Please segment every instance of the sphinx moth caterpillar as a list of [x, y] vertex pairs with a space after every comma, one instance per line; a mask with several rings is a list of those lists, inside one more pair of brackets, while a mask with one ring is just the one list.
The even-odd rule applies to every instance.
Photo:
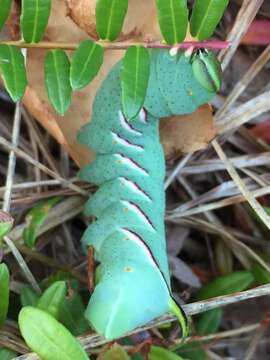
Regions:
[[90, 246], [94, 248], [95, 259], [99, 264], [99, 278], [86, 310], [86, 317], [95, 330], [109, 339], [118, 337], [170, 311], [174, 311], [179, 318], [183, 334], [187, 333], [186, 319], [181, 309], [176, 306], [172, 296], [166, 248], [164, 220], [165, 208], [164, 180], [165, 174], [165, 161], [162, 147], [159, 141], [159, 118], [174, 115], [191, 113], [215, 96], [194, 77], [190, 57], [183, 52], [172, 57], [167, 50], [154, 50], [150, 52], [151, 63], [149, 83], [144, 105], [137, 117], [130, 121], [123, 116], [121, 101], [121, 61], [113, 67], [98, 91], [94, 101], [91, 121], [82, 128], [78, 136], [79, 142], [91, 148], [97, 155], [95, 161], [81, 170], [80, 177], [84, 180], [99, 186], [98, 191], [85, 204], [85, 215], [94, 217], [95, 221], [85, 230], [82, 240], [85, 249]]

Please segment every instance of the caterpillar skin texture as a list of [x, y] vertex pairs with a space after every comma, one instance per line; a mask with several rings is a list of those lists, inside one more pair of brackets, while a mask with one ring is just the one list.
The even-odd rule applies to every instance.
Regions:
[[86, 312], [86, 318], [97, 332], [109, 339], [118, 337], [170, 311], [171, 289], [166, 247], [164, 223], [165, 201], [164, 185], [165, 165], [163, 150], [159, 140], [159, 118], [179, 114], [186, 114], [194, 111], [213, 97], [213, 93], [202, 87], [193, 75], [190, 60], [184, 53], [171, 57], [167, 51], [157, 50], [151, 52], [151, 72], [147, 94], [143, 108], [137, 117], [129, 122], [124, 116], [121, 110], [121, 62], [115, 65], [97, 93], [93, 107], [92, 121], [82, 128], [78, 136], [79, 142], [93, 149], [97, 153], [96, 160], [79, 172], [82, 179], [99, 186], [99, 190], [86, 202], [85, 214], [96, 218], [95, 222], [88, 227], [83, 236], [82, 242], [85, 249], [89, 246], [93, 246], [96, 260], [100, 262], [99, 280], [90, 299]]

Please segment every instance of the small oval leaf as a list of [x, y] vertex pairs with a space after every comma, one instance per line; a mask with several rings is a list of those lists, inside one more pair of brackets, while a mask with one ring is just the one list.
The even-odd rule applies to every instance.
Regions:
[[21, 333], [28, 346], [44, 360], [54, 360], [58, 359], [73, 360], [87, 360], [89, 359], [86, 353], [83, 349], [80, 344], [71, 334], [66, 328], [48, 313], [33, 307], [24, 307], [19, 314], [19, 325]]
[[256, 283], [259, 285], [269, 284], [270, 282], [270, 272], [269, 272], [260, 265], [258, 264], [256, 264], [252, 269], [252, 271], [254, 275]]
[[122, 69], [121, 79], [122, 95], [122, 100], [123, 110], [126, 117], [129, 120], [133, 119], [139, 112], [143, 105], [147, 90], [149, 78], [150, 70], [150, 59], [148, 51], [144, 47], [138, 46], [132, 46], [128, 48], [128, 49], [123, 60]]
[[6, 265], [7, 264], [2, 263], [1, 265], [0, 263], [0, 327], [1, 327], [6, 319], [8, 310], [9, 302], [9, 271]]
[[187, 32], [188, 26], [188, 13], [187, 0], [156, 0], [157, 11], [160, 29], [164, 38], [167, 43], [172, 45], [180, 43], [184, 40]]
[[200, 41], [206, 40], [211, 37], [215, 30], [222, 17], [229, 2], [229, 0], [206, 0], [202, 1], [200, 0], [196, 0], [194, 5], [190, 22], [191, 33], [193, 37], [194, 37]]
[[20, 299], [22, 306], [36, 306], [38, 302], [39, 298], [39, 296], [30, 286], [26, 286], [22, 288], [20, 294]]
[[104, 52], [103, 47], [90, 40], [86, 40], [81, 42], [73, 57], [71, 62], [70, 75], [70, 82], [73, 90], [81, 89], [90, 83], [98, 73], [101, 66], [103, 62]]
[[195, 297], [196, 300], [202, 300], [218, 296], [227, 295], [236, 292], [242, 291], [246, 289], [253, 283], [254, 279], [253, 274], [249, 271], [239, 271], [233, 273], [227, 274], [221, 277], [219, 277], [202, 287]]
[[40, 202], [36, 205], [27, 213], [26, 217], [26, 221], [27, 225], [24, 230], [22, 235], [24, 240], [25, 245], [26, 245], [31, 248], [34, 247], [35, 244], [38, 236], [38, 232], [40, 228], [46, 219], [48, 215], [50, 210], [60, 199], [59, 197], [54, 197]]
[[10, 13], [12, 0], [0, 0], [0, 10], [1, 8], [0, 15], [0, 31], [1, 31]]
[[47, 26], [50, 13], [51, 9], [51, 0], [22, 0], [22, 11], [20, 20], [22, 33], [24, 41], [28, 43], [36, 43], [42, 40], [44, 34]]
[[14, 352], [6, 348], [0, 348], [0, 359], [3, 360], [11, 360], [15, 358], [17, 354]]
[[164, 348], [157, 346], [151, 346], [151, 348], [148, 357], [149, 360], [183, 360], [183, 358], [168, 350]]
[[200, 316], [198, 321], [196, 325], [197, 333], [202, 336], [214, 333], [219, 329], [222, 319], [223, 315], [223, 311], [220, 307], [216, 309], [210, 310], [205, 312]]
[[118, 36], [122, 29], [125, 17], [128, 7], [128, 0], [97, 0], [96, 5], [96, 29], [98, 34], [101, 39], [111, 41], [115, 40]]
[[57, 281], [44, 291], [37, 304], [38, 308], [47, 312], [58, 320], [60, 312], [62, 304], [65, 300], [65, 298], [67, 290], [66, 283], [63, 281]]
[[75, 336], [81, 335], [83, 333], [87, 330], [89, 330], [89, 325], [84, 315], [85, 311], [85, 307], [81, 297], [78, 293], [74, 292], [71, 298], [65, 299], [61, 307], [60, 312], [59, 320], [63, 323], [65, 327], [69, 329], [71, 333]]
[[20, 49], [14, 46], [10, 45], [0, 44], [0, 73], [3, 79], [6, 89], [14, 102], [18, 101], [24, 94], [27, 85], [25, 65], [24, 58]]
[[69, 79], [70, 73], [70, 65], [69, 60], [67, 56], [63, 50], [57, 49], [48, 52], [45, 59], [45, 81], [47, 89], [49, 99], [51, 103], [57, 112], [62, 115], [67, 111], [70, 105], [71, 100], [72, 90]]

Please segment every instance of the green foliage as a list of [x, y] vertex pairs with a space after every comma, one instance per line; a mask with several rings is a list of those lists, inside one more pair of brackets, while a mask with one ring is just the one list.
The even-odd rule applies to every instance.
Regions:
[[257, 264], [253, 266], [252, 271], [253, 274], [255, 278], [256, 283], [259, 285], [269, 284], [270, 282], [270, 272], [269, 272], [264, 268], [261, 265]]
[[27, 83], [25, 65], [23, 56], [21, 50], [14, 46], [10, 45], [0, 44], [0, 73], [4, 82], [5, 87], [14, 102], [19, 101], [24, 94], [26, 87]]
[[47, 26], [50, 13], [51, 9], [51, 0], [22, 0], [21, 26], [23, 38], [26, 42], [31, 43], [36, 43], [42, 40], [45, 31]]
[[47, 200], [45, 200], [39, 203], [30, 210], [26, 216], [26, 219], [27, 225], [23, 232], [23, 238], [26, 245], [31, 248], [34, 247], [38, 236], [38, 232], [40, 228], [46, 219], [48, 215], [50, 210], [60, 199], [59, 197], [54, 197]]
[[57, 319], [59, 318], [61, 309], [65, 300], [65, 298], [67, 290], [66, 283], [63, 281], [57, 281], [44, 291], [37, 304], [38, 308], [47, 312], [51, 315]]
[[86, 40], [81, 42], [73, 57], [71, 62], [70, 75], [70, 80], [71, 86], [73, 90], [81, 89], [90, 83], [98, 73], [99, 70], [103, 62], [104, 52], [103, 47], [97, 44], [90, 40]]
[[15, 358], [17, 354], [14, 352], [6, 348], [0, 348], [0, 359], [3, 360], [11, 360]]
[[185, 38], [187, 32], [188, 24], [188, 13], [187, 0], [156, 0], [157, 9], [158, 13], [158, 18], [161, 31], [164, 38], [167, 43], [173, 45], [182, 42]]
[[19, 314], [19, 325], [21, 333], [28, 346], [44, 360], [58, 360], [62, 359], [69, 360], [88, 360], [88, 356], [79, 343], [64, 326], [48, 313], [33, 307], [24, 307]]
[[3, 237], [9, 233], [12, 227], [13, 223], [13, 219], [10, 215], [10, 214], [3, 211], [0, 211], [0, 243], [3, 238]]
[[6, 319], [8, 310], [9, 302], [9, 271], [6, 265], [7, 264], [2, 263], [1, 265], [0, 263], [0, 327], [1, 327]]
[[10, 0], [0, 0], [0, 7], [1, 11], [0, 12], [0, 31], [1, 31], [10, 13], [12, 1]]
[[81, 335], [83, 333], [87, 330], [89, 330], [89, 326], [86, 320], [84, 315], [85, 309], [81, 296], [75, 291], [72, 296], [68, 299], [64, 299], [64, 300], [60, 309], [60, 314], [59, 318], [62, 323], [68, 328], [71, 333], [75, 336]]
[[161, 347], [157, 346], [151, 346], [150, 352], [148, 356], [148, 359], [151, 360], [183, 360], [183, 358], [177, 355], [171, 351]]
[[104, 355], [103, 360], [129, 360], [130, 358], [127, 353], [120, 345], [116, 344], [114, 344]]
[[196, 325], [197, 333], [202, 336], [214, 333], [219, 329], [222, 319], [223, 315], [223, 311], [220, 307], [216, 309], [210, 310], [205, 312], [200, 316], [198, 321]]
[[20, 299], [22, 306], [36, 306], [39, 300], [40, 296], [29, 286], [26, 286], [22, 288], [20, 294]]
[[123, 60], [121, 79], [122, 97], [122, 104], [124, 113], [127, 119], [130, 120], [137, 116], [143, 105], [145, 98], [147, 90], [149, 78], [150, 70], [150, 59], [148, 51], [144, 47], [140, 46], [131, 46], [127, 51]]
[[196, 38], [200, 41], [206, 40], [211, 37], [214, 32], [216, 27], [220, 21], [229, 2], [229, 0], [195, 0], [195, 4], [193, 10], [190, 23], [191, 31], [192, 36]]
[[213, 297], [225, 295], [245, 290], [253, 283], [254, 279], [252, 272], [248, 271], [239, 271], [237, 272], [231, 273], [215, 279], [201, 288], [195, 297], [196, 300], [202, 300], [207, 299]]
[[45, 58], [45, 81], [47, 89], [49, 99], [51, 103], [57, 112], [62, 115], [67, 111], [70, 105], [71, 101], [72, 89], [70, 83], [70, 65], [69, 60], [67, 56], [63, 50], [56, 49], [58, 50], [52, 50], [48, 52]]
[[210, 360], [206, 352], [203, 348], [199, 343], [191, 342], [187, 344], [180, 347], [178, 352], [184, 359], [191, 360]]
[[97, 0], [96, 7], [96, 29], [98, 34], [101, 39], [113, 41], [117, 38], [122, 29], [125, 17], [128, 7], [128, 0]]

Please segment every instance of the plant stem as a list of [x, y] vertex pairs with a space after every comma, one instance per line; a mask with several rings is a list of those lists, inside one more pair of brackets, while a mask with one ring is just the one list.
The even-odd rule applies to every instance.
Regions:
[[[107, 50], [124, 50], [133, 45], [140, 45], [146, 48], [161, 49], [169, 49], [173, 48], [178, 49], [198, 48], [219, 49], [225, 49], [230, 47], [230, 43], [226, 41], [212, 40], [208, 41], [199, 42], [195, 41], [189, 41], [185, 42], [175, 45], [169, 45], [164, 43], [156, 42], [113, 42], [97, 41], [96, 44], [99, 44]], [[56, 49], [71, 50], [73, 51], [77, 49], [80, 43], [53, 42], [27, 43], [23, 41], [6, 40], [8, 41], [0, 41], [0, 45], [4, 44], [9, 45], [13, 45], [22, 48], [27, 48], [50, 49]]]

